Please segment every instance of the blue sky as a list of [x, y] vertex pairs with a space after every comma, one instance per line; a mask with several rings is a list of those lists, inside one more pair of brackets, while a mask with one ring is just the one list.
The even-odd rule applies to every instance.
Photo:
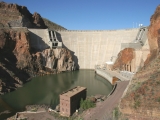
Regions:
[[26, 6], [31, 13], [38, 12], [41, 16], [50, 20], [70, 30], [109, 30], [122, 29], [133, 28], [138, 27], [138, 24], [142, 24], [147, 27], [150, 23], [150, 18], [151, 16], [154, 12], [156, 8], [160, 3], [160, 1], [158, 0], [3, 0], [4, 2], [11, 3], [15, 3], [19, 5]]

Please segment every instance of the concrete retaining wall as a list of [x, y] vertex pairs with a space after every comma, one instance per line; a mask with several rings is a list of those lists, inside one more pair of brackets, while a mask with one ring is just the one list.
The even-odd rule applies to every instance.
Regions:
[[96, 69], [95, 68], [96, 73], [101, 76], [107, 80], [112, 84], [112, 82], [113, 76], [106, 72], [102, 70]]
[[89, 31], [56, 31], [58, 32], [57, 36], [58, 40], [62, 41], [63, 43], [63, 47], [65, 47], [72, 51], [73, 51], [73, 53], [77, 59], [77, 61], [75, 61], [79, 64], [79, 68], [82, 69], [94, 69], [95, 65], [102, 64], [110, 60], [112, 56], [115, 60], [117, 55], [121, 49], [121, 43], [128, 43], [133, 41], [136, 37], [139, 29], [137, 28], [138, 29], [133, 29], [115, 30]]
[[34, 48], [38, 50], [42, 50], [41, 51], [47, 48], [52, 47], [52, 42], [50, 41], [48, 29], [27, 29], [30, 31], [29, 34], [29, 35], [31, 39], [30, 43], [32, 48]]

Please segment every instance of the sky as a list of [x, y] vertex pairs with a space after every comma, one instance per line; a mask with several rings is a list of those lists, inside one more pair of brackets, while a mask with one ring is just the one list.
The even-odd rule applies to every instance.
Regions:
[[157, 6], [160, 5], [160, 0], [3, 0], [4, 2], [11, 3], [15, 3], [22, 6], [26, 6], [28, 9], [32, 14], [35, 12], [39, 13], [42, 17], [46, 18], [62, 26], [69, 30], [114, 30], [121, 29], [136, 28], [140, 25], [138, 24], [143, 24], [143, 26], [149, 26], [150, 22], [150, 18], [153, 14]]

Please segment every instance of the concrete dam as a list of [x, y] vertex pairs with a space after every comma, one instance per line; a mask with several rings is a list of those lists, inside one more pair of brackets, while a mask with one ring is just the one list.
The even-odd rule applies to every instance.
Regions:
[[[118, 30], [105, 30], [93, 31], [87, 30], [89, 31], [81, 30], [78, 31], [74, 30], [52, 31], [51, 31], [47, 29], [29, 29], [31, 35], [30, 35], [33, 40], [31, 42], [31, 46], [34, 47], [38, 48], [42, 50], [46, 48], [50, 47], [54, 48], [55, 43], [57, 43], [57, 47], [61, 47], [61, 46], [70, 50], [73, 56], [74, 61], [75, 61], [79, 68], [80, 69], [94, 69], [96, 64], [97, 65], [102, 65], [106, 63], [107, 61], [111, 61], [113, 62], [116, 60], [117, 56], [120, 51], [121, 50], [128, 47], [136, 49], [137, 51], [141, 51], [143, 47], [144, 48], [147, 48], [146, 52], [144, 55], [148, 54], [149, 49], [147, 37], [147, 33], [148, 29], [145, 27], [141, 28], [126, 29]], [[144, 59], [141, 52], [138, 52], [139, 60], [136, 60], [134, 64], [138, 64], [134, 70], [135, 71], [137, 70], [142, 58]]]

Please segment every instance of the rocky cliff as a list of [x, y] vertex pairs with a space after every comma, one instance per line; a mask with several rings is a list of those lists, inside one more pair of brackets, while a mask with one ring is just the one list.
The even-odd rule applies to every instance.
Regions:
[[20, 6], [16, 4], [9, 4], [4, 2], [0, 2], [0, 27], [20, 27], [37, 28], [46, 28], [60, 30], [58, 29], [62, 30], [66, 30], [65, 28], [50, 21], [41, 17], [41, 15], [36, 12], [33, 14], [31, 14], [27, 8], [28, 7], [22, 6]]
[[48, 49], [44, 50], [41, 52], [33, 53], [30, 47], [30, 37], [27, 29], [18, 28], [14, 29], [2, 28], [4, 29], [0, 29], [0, 74], [0, 94], [1, 94], [14, 90], [18, 87], [21, 87], [23, 83], [24, 83], [31, 77], [38, 75], [50, 74], [68, 70], [70, 71], [75, 69], [74, 64], [73, 60], [72, 62], [72, 57], [69, 51], [63, 48], [57, 49]]
[[112, 68], [113, 69], [125, 70], [126, 68], [123, 66], [130, 64], [134, 57], [135, 57], [134, 54], [134, 49], [132, 48], [125, 48], [125, 49], [119, 52], [118, 57], [115, 62]]
[[148, 29], [148, 40], [150, 47], [150, 53], [144, 65], [135, 75], [130, 84], [126, 94], [121, 100], [119, 107], [123, 117], [121, 118], [127, 118], [130, 120], [159, 120], [160, 116], [160, 107], [159, 109], [160, 103], [160, 91], [159, 93], [160, 87], [160, 61], [160, 56], [159, 52], [160, 46], [160, 6], [158, 6], [155, 12], [152, 16], [150, 20], [150, 25]]

